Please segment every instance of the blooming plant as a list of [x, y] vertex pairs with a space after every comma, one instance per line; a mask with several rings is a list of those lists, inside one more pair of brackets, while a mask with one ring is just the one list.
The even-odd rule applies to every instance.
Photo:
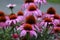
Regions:
[[[45, 14], [36, 6], [35, 2], [33, 2], [34, 0], [25, 0], [25, 3], [26, 5], [26, 3], [30, 5], [29, 6], [25, 5], [23, 6], [26, 6], [28, 8], [25, 8], [24, 12], [23, 10], [19, 10], [16, 15], [15, 13], [14, 15], [13, 11], [13, 8], [17, 5], [13, 4], [10, 4], [6, 6], [11, 10], [11, 14], [7, 16], [3, 11], [0, 11], [0, 40], [57, 40], [55, 39], [60, 40], [60, 16], [56, 14], [55, 8], [54, 10], [53, 7], [50, 7]], [[42, 2], [42, 0], [41, 1], [39, 1], [37, 2]], [[45, 2], [45, 3], [47, 2], [43, 0]], [[38, 0], [35, 0], [36, 1]], [[22, 6], [22, 8], [23, 8], [23, 7]]]

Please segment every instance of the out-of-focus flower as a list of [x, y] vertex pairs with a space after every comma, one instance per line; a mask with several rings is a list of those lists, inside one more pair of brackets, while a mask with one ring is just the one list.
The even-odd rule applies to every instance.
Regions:
[[54, 27], [54, 29], [55, 33], [56, 33], [60, 32], [60, 27]]
[[56, 14], [56, 12], [55, 8], [51, 7], [49, 9], [48, 7], [47, 14]]
[[8, 4], [7, 7], [12, 9], [13, 8], [17, 5], [15, 4]]
[[12, 34], [13, 39], [14, 38], [18, 38], [19, 37], [18, 34], [14, 33], [15, 34]]
[[35, 30], [32, 25], [28, 24], [24, 24], [18, 28], [17, 29], [17, 30], [21, 30], [20, 37], [22, 37], [26, 36], [27, 32], [28, 34], [29, 32], [30, 36], [34, 36], [37, 37], [37, 33], [33, 30]]
[[26, 17], [26, 21], [25, 19], [26, 23], [32, 24], [36, 24], [36, 18], [32, 15], [28, 15], [30, 16]]
[[17, 14], [19, 16], [23, 16], [24, 15], [23, 11], [18, 11]]
[[21, 10], [24, 11], [30, 6], [28, 5], [34, 5], [38, 6], [34, 3], [26, 3], [21, 6]]
[[47, 22], [48, 24], [52, 23], [52, 22], [51, 18], [44, 18], [44, 19], [40, 24], [41, 26], [46, 27], [47, 27]]
[[56, 13], [56, 11], [53, 7], [49, 7], [51, 8], [48, 8], [47, 13], [43, 15], [43, 17], [41, 18], [43, 18], [47, 17], [53, 19], [51, 20], [55, 19], [53, 18]]
[[34, 3], [34, 0], [25, 0], [25, 3]]
[[60, 16], [56, 14], [55, 13], [53, 22], [54, 26], [60, 23]]
[[16, 18], [19, 19], [20, 22], [23, 22], [24, 20], [24, 13], [22, 11], [18, 11], [17, 14], [18, 17]]
[[5, 13], [2, 11], [0, 11], [0, 16], [5, 16]]
[[54, 17], [54, 19], [60, 19], [60, 16], [57, 14], [55, 14]]
[[44, 18], [44, 21], [47, 22], [51, 22], [53, 21], [49, 18]]
[[26, 23], [30, 24], [37, 30], [35, 31], [40, 31], [39, 27], [41, 27], [37, 25], [37, 20], [36, 22], [37, 18], [35, 16], [31, 15], [30, 15], [26, 17], [25, 22]]
[[24, 11], [24, 16], [26, 16], [33, 15], [37, 17], [38, 16], [42, 16], [42, 14], [40, 10], [38, 9], [37, 8], [35, 5], [31, 5], [28, 7], [29, 8]]
[[9, 17], [10, 20], [6, 20], [8, 21], [6, 23], [10, 25], [11, 25], [11, 23], [15, 24], [20, 21], [17, 19], [17, 15], [15, 14], [11, 14]]
[[11, 10], [11, 13], [13, 13], [13, 8], [17, 5], [15, 4], [10, 4], [6, 6]]
[[6, 20], [5, 16], [1, 16], [0, 19], [0, 27], [2, 28], [6, 28], [8, 24], [6, 24]]

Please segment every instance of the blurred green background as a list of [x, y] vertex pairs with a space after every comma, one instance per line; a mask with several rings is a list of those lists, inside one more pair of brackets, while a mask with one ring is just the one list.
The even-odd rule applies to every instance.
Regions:
[[55, 3], [60, 4], [60, 0], [46, 0], [50, 3]]

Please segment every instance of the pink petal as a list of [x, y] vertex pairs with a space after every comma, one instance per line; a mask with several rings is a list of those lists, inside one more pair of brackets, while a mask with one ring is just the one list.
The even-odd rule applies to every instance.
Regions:
[[21, 37], [25, 36], [27, 32], [24, 30], [22, 30], [20, 34], [20, 38]]
[[37, 33], [34, 31], [30, 31], [30, 36], [35, 36], [37, 39]]
[[18, 30], [23, 30], [23, 26], [21, 26], [16, 29]]

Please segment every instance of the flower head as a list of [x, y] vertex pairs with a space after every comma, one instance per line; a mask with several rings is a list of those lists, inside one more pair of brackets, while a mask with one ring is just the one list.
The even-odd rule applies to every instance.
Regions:
[[55, 33], [59, 33], [60, 31], [60, 27], [54, 27], [54, 31]]
[[25, 0], [25, 3], [33, 3], [35, 1], [33, 0]]
[[29, 11], [35, 11], [37, 9], [36, 5], [30, 5], [28, 8]]
[[44, 21], [47, 22], [51, 22], [53, 21], [49, 18], [45, 18]]
[[26, 23], [33, 24], [37, 23], [36, 22], [36, 20], [34, 16], [32, 15], [28, 15], [30, 16], [26, 17]]
[[16, 19], [18, 17], [14, 14], [12, 14], [9, 16], [10, 20], [12, 19]]
[[52, 7], [51, 7], [47, 10], [47, 14], [56, 14], [56, 10]]
[[24, 24], [24, 30], [32, 30], [32, 26], [30, 24], [26, 24], [25, 26]]
[[25, 24], [21, 26], [16, 30], [21, 30], [20, 37], [25, 37], [28, 32], [30, 34], [28, 35], [32, 37], [33, 36], [37, 37], [37, 34], [34, 29], [32, 25], [30, 24]]
[[7, 27], [8, 25], [7, 23], [6, 25], [6, 20], [5, 16], [0, 16], [0, 27], [3, 28]]
[[17, 5], [15, 4], [10, 4], [8, 5], [7, 6], [7, 7], [12, 9], [13, 8]]
[[60, 16], [57, 14], [55, 14], [54, 17], [54, 19], [60, 19]]
[[0, 22], [5, 22], [6, 20], [7, 19], [3, 16], [0, 17]]
[[23, 12], [22, 11], [18, 11], [17, 14], [19, 16], [23, 16]]
[[13, 33], [15, 34], [12, 34], [13, 39], [14, 38], [18, 38], [18, 34], [17, 33]]
[[4, 16], [6, 14], [2, 11], [0, 11], [0, 16]]
[[60, 27], [60, 24], [55, 25], [58, 27]]

